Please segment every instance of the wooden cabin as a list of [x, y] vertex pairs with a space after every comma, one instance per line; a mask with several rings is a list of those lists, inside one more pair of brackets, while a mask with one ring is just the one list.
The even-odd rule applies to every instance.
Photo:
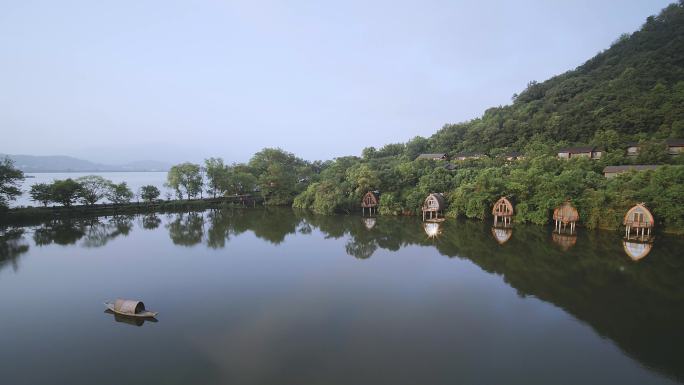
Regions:
[[676, 156], [680, 154], [684, 154], [684, 139], [668, 139], [666, 142], [667, 150], [668, 154], [674, 156]]
[[422, 206], [423, 222], [426, 218], [431, 220], [439, 218], [440, 213], [442, 213], [445, 208], [445, 200], [444, 196], [440, 193], [430, 193], [426, 198]]
[[379, 204], [379, 191], [368, 191], [363, 197], [361, 202], [362, 210], [362, 214], [365, 215], [365, 210], [368, 209], [370, 214], [377, 212], [377, 208]]
[[564, 159], [568, 159], [582, 157], [591, 159], [595, 160], [601, 158], [603, 151], [595, 147], [572, 147], [568, 148], [565, 148], [558, 150], [558, 158]]
[[475, 152], [460, 152], [462, 153], [457, 153], [453, 155], [452, 159], [457, 161], [461, 161], [479, 159], [486, 157], [487, 156], [483, 153]]
[[497, 226], [500, 218], [502, 221], [502, 226], [510, 226], [513, 214], [514, 214], [513, 207], [512, 203], [505, 197], [501, 197], [494, 205], [492, 210], [492, 214], [494, 217], [494, 226]]
[[642, 239], [651, 235], [651, 230], [654, 226], [654, 218], [650, 211], [646, 208], [644, 204], [640, 203], [631, 208], [625, 215], [623, 223], [625, 227], [625, 238], [630, 239], [633, 230], [636, 230], [636, 235], [637, 237], [641, 236]]
[[638, 156], [641, 150], [641, 144], [637, 142], [628, 142], [627, 145], [626, 151], [626, 155], [632, 157]]
[[574, 233], [576, 223], [579, 219], [579, 214], [575, 207], [568, 201], [566, 201], [555, 209], [553, 213], [553, 218], [555, 222], [555, 230], [559, 233], [566, 228], [569, 223], [570, 226], [570, 234]]

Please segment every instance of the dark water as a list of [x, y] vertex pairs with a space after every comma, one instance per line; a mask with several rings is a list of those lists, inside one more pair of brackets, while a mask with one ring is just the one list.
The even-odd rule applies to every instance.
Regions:
[[[4, 229], [0, 246], [0, 384], [568, 384], [663, 384], [684, 382], [684, 240], [659, 236], [648, 255], [636, 262], [626, 254], [619, 234], [581, 232], [577, 238], [553, 239], [549, 228], [516, 226], [511, 234], [495, 233], [483, 222], [447, 221], [438, 229], [426, 228], [438, 237], [429, 238], [422, 223], [414, 218], [383, 218], [365, 222], [358, 216], [317, 216], [285, 210], [214, 211], [60, 221]], [[157, 321], [140, 324], [105, 313], [102, 301], [119, 297], [144, 299], [148, 308], [161, 312]]]

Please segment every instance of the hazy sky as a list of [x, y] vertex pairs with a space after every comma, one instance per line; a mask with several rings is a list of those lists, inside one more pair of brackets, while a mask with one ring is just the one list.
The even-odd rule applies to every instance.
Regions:
[[66, 154], [103, 162], [151, 159], [170, 161], [200, 160], [208, 156], [220, 156], [229, 161], [243, 161], [263, 147], [276, 145], [310, 160], [360, 154], [362, 148], [407, 140], [417, 135], [429, 136], [446, 123], [464, 121], [481, 115], [487, 107], [505, 104], [531, 80], [541, 80], [576, 67], [614, 41], [621, 33], [634, 31], [671, 1], [651, 0], [588, 0], [566, 1], [538, 0], [462, 1], [242, 1], [100, 0], [62, 1], [0, 0], [0, 152], [45, 155]]

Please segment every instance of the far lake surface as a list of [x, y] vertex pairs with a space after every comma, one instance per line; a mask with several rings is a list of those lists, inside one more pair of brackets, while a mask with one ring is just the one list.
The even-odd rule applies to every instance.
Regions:
[[61, 180], [69, 178], [76, 179], [83, 176], [92, 175], [97, 175], [116, 183], [126, 182], [131, 190], [137, 194], [140, 188], [145, 185], [153, 185], [160, 189], [161, 194], [160, 198], [164, 199], [167, 192], [171, 191], [164, 186], [168, 172], [56, 172], [54, 173], [25, 173], [26, 178], [20, 188], [24, 193], [15, 200], [10, 202], [10, 207], [29, 206], [42, 206], [39, 202], [32, 201], [28, 193], [32, 185], [40, 183], [51, 183], [56, 180]]
[[[319, 216], [288, 209], [220, 210], [38, 222], [0, 229], [0, 360], [0, 384], [462, 384], [672, 384], [684, 382], [684, 239], [658, 235], [653, 245], [624, 244], [619, 233], [580, 230], [577, 237], [551, 235], [551, 228], [515, 225], [511, 231], [493, 230], [487, 223], [455, 220], [425, 225], [417, 218], [341, 216]], [[148, 309], [160, 312], [156, 322], [139, 323], [104, 312], [103, 301], [119, 298], [143, 299]]]

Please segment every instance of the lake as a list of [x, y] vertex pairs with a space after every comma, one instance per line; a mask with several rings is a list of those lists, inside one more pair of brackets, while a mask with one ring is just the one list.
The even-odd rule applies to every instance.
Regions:
[[40, 183], [51, 183], [56, 180], [61, 180], [69, 178], [76, 179], [83, 176], [90, 175], [98, 175], [115, 183], [126, 182], [131, 190], [137, 194], [140, 188], [145, 185], [153, 185], [160, 189], [161, 194], [160, 198], [165, 198], [166, 193], [171, 191], [164, 186], [168, 172], [61, 172], [59, 173], [25, 173], [27, 177], [21, 185], [22, 195], [15, 200], [10, 202], [10, 207], [31, 206], [42, 206], [39, 202], [32, 201], [28, 193], [32, 185]]
[[[221, 210], [39, 222], [4, 228], [0, 244], [0, 371], [4, 384], [574, 384], [671, 384], [684, 382], [684, 239], [659, 236], [652, 245], [624, 245], [619, 233], [580, 230], [578, 236], [552, 236], [550, 228], [517, 225], [511, 230], [495, 230], [483, 222], [448, 220], [441, 224], [423, 224], [416, 218], [341, 216], [319, 216], [288, 209]], [[160, 312], [156, 322], [137, 322], [104, 312], [103, 301], [118, 298], [144, 299], [147, 308]]]

